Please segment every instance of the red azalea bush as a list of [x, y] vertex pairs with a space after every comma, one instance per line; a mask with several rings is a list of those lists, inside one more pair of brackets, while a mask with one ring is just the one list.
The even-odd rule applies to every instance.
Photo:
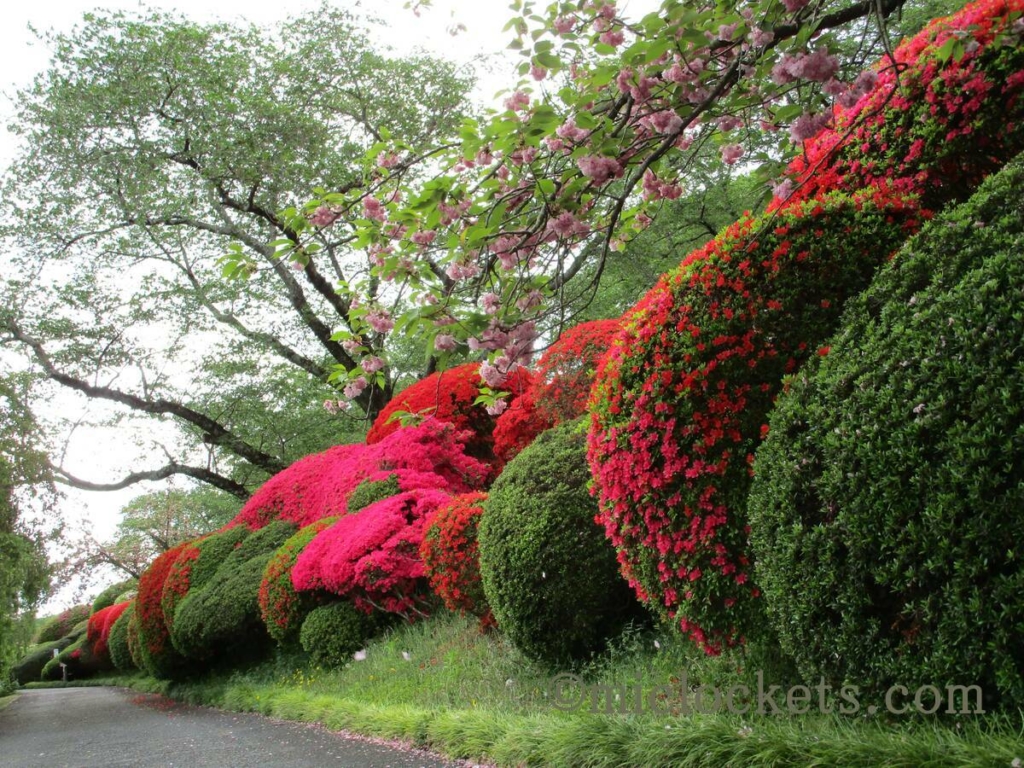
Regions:
[[480, 618], [482, 628], [494, 625], [494, 618], [484, 594], [480, 573], [477, 531], [487, 493], [475, 492], [454, 497], [435, 511], [428, 520], [420, 549], [420, 553], [431, 587], [450, 610], [468, 613]]
[[498, 418], [494, 431], [494, 453], [503, 462], [509, 461], [534, 440], [540, 433], [584, 414], [594, 375], [600, 360], [607, 352], [620, 326], [620, 319], [585, 322], [566, 330], [552, 346], [540, 358], [529, 388]]
[[230, 552], [237, 548], [250, 531], [245, 526], [235, 526], [203, 537], [185, 545], [171, 567], [164, 582], [161, 604], [165, 623], [169, 631], [173, 631], [174, 615], [178, 606], [190, 589], [204, 586]]
[[304, 527], [291, 537], [276, 551], [267, 564], [259, 589], [258, 600], [261, 616], [269, 634], [276, 641], [282, 644], [295, 639], [306, 616], [317, 602], [311, 593], [298, 594], [292, 584], [292, 570], [299, 555], [316, 535], [337, 521], [337, 518], [327, 518]]
[[131, 600], [103, 608], [92, 615], [89, 619], [87, 631], [87, 640], [91, 647], [94, 656], [98, 659], [109, 660], [108, 641], [112, 626], [132, 602]]
[[47, 621], [35, 636], [34, 642], [38, 644], [56, 641], [70, 634], [75, 626], [89, 618], [91, 608], [87, 605], [77, 605], [62, 612]]
[[347, 498], [365, 480], [379, 480], [392, 473], [397, 474], [402, 491], [428, 487], [444, 489], [451, 493], [462, 493], [481, 487], [490, 473], [487, 465], [466, 454], [466, 446], [473, 436], [442, 422], [431, 420], [417, 426], [395, 430], [374, 445], [343, 445], [302, 459], [264, 483], [243, 507], [231, 524], [259, 528], [276, 519], [290, 520], [303, 527], [327, 517], [347, 514]]
[[162, 602], [164, 584], [177, 558], [192, 542], [185, 542], [160, 554], [140, 577], [134, 620], [140, 658], [135, 660], [140, 668], [157, 678], [171, 678], [186, 665], [185, 659], [174, 648], [170, 640], [169, 630], [165, 621]]
[[[1020, 17], [1024, 9], [1024, 0], [980, 0], [947, 18], [934, 20], [922, 32], [900, 45], [895, 52], [896, 68], [886, 59], [876, 65], [877, 84], [851, 108], [835, 107], [833, 127], [806, 143], [805, 152], [792, 163], [787, 174], [798, 184], [791, 200], [806, 200], [825, 190], [855, 191], [873, 185], [920, 195], [924, 207], [935, 210], [951, 200], [965, 200], [981, 180], [1024, 149], [1021, 121], [1024, 116], [1024, 50]], [[782, 204], [777, 196], [772, 207]]]
[[299, 555], [292, 572], [293, 587], [299, 592], [323, 589], [351, 599], [359, 607], [365, 610], [373, 608], [409, 616], [429, 613], [429, 590], [419, 553], [427, 517], [450, 498], [448, 493], [431, 489], [420, 489], [399, 494], [375, 503], [356, 513], [343, 517], [331, 527], [318, 534]]
[[[415, 383], [396, 395], [378, 415], [366, 438], [367, 445], [377, 443], [402, 427], [398, 419], [390, 420], [398, 412], [426, 415], [442, 422], [450, 423], [459, 431], [468, 430], [472, 433], [466, 444], [466, 452], [471, 456], [490, 463], [494, 459], [493, 438], [495, 419], [483, 406], [474, 404], [483, 383], [480, 376], [480, 364], [475, 362], [461, 365], [446, 371], [434, 373]], [[510, 393], [507, 402], [510, 406], [530, 385], [533, 377], [527, 369], [521, 367], [510, 373], [504, 386]]]
[[738, 221], [668, 274], [624, 317], [623, 328], [594, 382], [588, 456], [601, 506], [600, 519], [617, 550], [621, 569], [641, 598], [663, 612], [709, 652], [716, 652], [759, 625], [760, 607], [747, 548], [746, 501], [752, 458], [783, 377], [816, 351], [836, 326], [844, 300], [865, 288], [875, 270], [917, 226], [919, 213], [911, 199], [874, 191], [852, 197], [835, 193], [770, 215]]

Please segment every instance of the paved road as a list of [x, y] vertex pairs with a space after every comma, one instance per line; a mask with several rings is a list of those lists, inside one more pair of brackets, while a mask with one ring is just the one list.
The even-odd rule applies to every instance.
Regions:
[[163, 697], [114, 688], [69, 688], [22, 691], [14, 702], [0, 711], [0, 767], [5, 768], [148, 768], [162, 767], [191, 768], [450, 768], [459, 765], [423, 752], [394, 748], [366, 740], [347, 738], [315, 727], [276, 721], [256, 715], [239, 714], [183, 705]]

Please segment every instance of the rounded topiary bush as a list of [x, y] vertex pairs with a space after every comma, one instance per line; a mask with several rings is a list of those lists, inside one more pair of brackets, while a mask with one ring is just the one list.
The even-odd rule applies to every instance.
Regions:
[[40, 629], [33, 641], [39, 643], [53, 642], [69, 635], [74, 627], [89, 617], [91, 611], [89, 605], [79, 605], [68, 609], [49, 619]]
[[507, 465], [488, 493], [479, 527], [480, 568], [485, 595], [501, 630], [527, 656], [551, 665], [565, 665], [597, 652], [630, 621], [644, 614], [629, 586], [619, 574], [615, 551], [594, 520], [598, 508], [588, 491], [585, 426], [578, 420], [546, 432]]
[[1019, 545], [1024, 537], [1024, 264], [1024, 164], [1017, 161], [987, 182], [968, 203], [935, 220], [882, 271], [868, 290], [850, 304], [827, 356], [794, 377], [771, 419], [770, 432], [757, 454], [749, 512], [758, 577], [781, 641], [808, 679], [825, 678], [832, 686], [848, 682], [877, 693], [896, 683], [908, 687], [953, 683], [982, 686], [987, 710], [998, 701], [1013, 710], [1024, 705], [1024, 566]]
[[54, 658], [54, 651], [60, 652], [72, 644], [71, 638], [65, 637], [58, 640], [45, 643], [36, 647], [20, 659], [12, 666], [11, 671], [14, 680], [20, 685], [41, 680], [42, 669]]
[[269, 638], [261, 618], [258, 595], [266, 566], [276, 550], [297, 531], [295, 524], [288, 521], [278, 520], [250, 534], [230, 552], [204, 587], [191, 590], [179, 604], [171, 631], [171, 638], [175, 648], [183, 655], [192, 661], [205, 661], [230, 657], [249, 658], [265, 651]]
[[177, 557], [190, 544], [186, 542], [161, 553], [140, 577], [138, 595], [136, 599], [134, 623], [136, 627], [138, 656], [135, 660], [139, 668], [158, 678], [170, 678], [182, 673], [188, 666], [186, 661], [171, 643], [170, 633], [164, 618], [162, 603], [164, 583]]
[[110, 606], [124, 601], [117, 599], [122, 595], [136, 589], [139, 580], [132, 578], [115, 583], [103, 590], [94, 600], [92, 604], [92, 613], [94, 614]]
[[623, 572], [641, 597], [712, 654], [763, 626], [747, 543], [746, 503], [751, 461], [782, 379], [815, 353], [837, 324], [843, 302], [867, 286], [874, 272], [919, 223], [913, 200], [872, 191], [854, 197], [836, 194], [790, 207], [771, 216], [743, 218], [668, 273], [623, 319], [623, 329], [603, 362], [592, 391], [592, 419], [588, 454], [607, 535], [618, 550]]
[[360, 483], [353, 491], [348, 499], [347, 508], [350, 513], [358, 511], [376, 502], [397, 494], [406, 489], [400, 487], [397, 473], [391, 472], [379, 479], [367, 479]]
[[480, 618], [482, 627], [490, 627], [494, 620], [483, 590], [479, 564], [478, 528], [487, 494], [476, 492], [456, 496], [436, 510], [428, 520], [420, 550], [420, 554], [432, 589], [444, 602], [448, 609], [471, 614]]
[[235, 526], [211, 534], [186, 544], [170, 568], [164, 583], [161, 602], [164, 620], [169, 630], [173, 631], [174, 616], [178, 606], [191, 589], [199, 589], [206, 585], [224, 561], [241, 543], [251, 532], [244, 526]]
[[66, 665], [66, 675], [68, 680], [75, 680], [86, 679], [98, 673], [108, 671], [113, 667], [108, 656], [98, 657], [92, 652], [92, 643], [83, 635], [63, 650], [56, 658], [52, 658], [43, 668], [41, 675], [42, 681], [54, 681], [63, 680], [65, 670], [61, 668], [61, 664]]
[[302, 459], [264, 483], [239, 512], [232, 524], [258, 528], [275, 519], [290, 520], [303, 527], [327, 517], [347, 514], [350, 496], [363, 482], [383, 480], [392, 474], [396, 475], [400, 490], [405, 491], [421, 488], [439, 488], [451, 493], [462, 493], [482, 487], [490, 473], [488, 465], [466, 454], [466, 443], [473, 436], [470, 431], [459, 432], [452, 425], [438, 421], [429, 421], [416, 427], [398, 429], [373, 445], [342, 445]]
[[113, 623], [110, 629], [107, 642], [110, 658], [115, 668], [121, 671], [129, 671], [137, 668], [134, 662], [130, 648], [129, 639], [129, 625], [134, 614], [134, 600], [127, 605], [125, 609]]
[[258, 594], [260, 613], [269, 635], [280, 644], [288, 643], [296, 638], [306, 615], [315, 607], [320, 597], [315, 592], [297, 593], [292, 583], [292, 570], [299, 555], [316, 535], [335, 522], [338, 518], [327, 518], [301, 529], [291, 537], [272, 555], [265, 568]]
[[375, 616], [361, 611], [350, 602], [339, 602], [314, 608], [301, 624], [300, 641], [303, 649], [310, 654], [315, 663], [328, 667], [340, 667], [351, 659], [354, 653], [364, 648], [368, 640], [375, 636], [379, 628], [379, 622]]
[[1019, 18], [1024, 9], [1024, 0], [979, 0], [946, 18], [936, 19], [914, 37], [904, 41], [895, 51], [896, 69], [886, 56], [871, 71], [878, 78], [873, 87], [849, 108], [836, 107], [832, 127], [805, 144], [804, 150], [789, 167], [791, 200], [808, 199], [824, 191], [857, 191], [873, 185], [921, 195], [922, 205], [935, 211], [952, 200], [964, 200], [982, 179], [1024, 149], [1024, 48]]
[[319, 533], [300, 554], [292, 571], [292, 582], [298, 592], [324, 590], [349, 599], [361, 610], [377, 609], [413, 618], [429, 615], [435, 602], [426, 579], [420, 551], [426, 520], [433, 511], [450, 499], [449, 494], [433, 489], [415, 489], [379, 501], [358, 512], [341, 518], [332, 526]]

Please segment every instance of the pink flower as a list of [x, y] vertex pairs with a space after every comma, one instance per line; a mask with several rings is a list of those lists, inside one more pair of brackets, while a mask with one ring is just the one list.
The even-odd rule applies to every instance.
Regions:
[[494, 403], [486, 407], [486, 411], [490, 416], [496, 417], [503, 413], [507, 409], [508, 405], [507, 401], [503, 398], [494, 401]]
[[811, 0], [783, 0], [783, 4], [787, 11], [793, 13], [805, 7]]
[[615, 158], [599, 156], [582, 156], [577, 161], [577, 165], [585, 176], [592, 179], [597, 184], [603, 184], [613, 177], [617, 178], [622, 175], [623, 169]]
[[368, 385], [367, 379], [363, 376], [360, 376], [355, 379], [345, 386], [344, 391], [345, 396], [350, 399], [355, 399], [365, 390]]
[[737, 162], [744, 154], [744, 149], [738, 144], [731, 144], [729, 145], [724, 145], [721, 149], [721, 155], [722, 161], [728, 165], [731, 165]]
[[459, 280], [472, 279], [479, 275], [481, 270], [479, 266], [475, 264], [461, 264], [457, 262], [452, 262], [446, 269], [447, 276], [453, 280]]
[[751, 31], [749, 37], [751, 45], [755, 47], [761, 47], [769, 44], [774, 40], [774, 36], [773, 32], [754, 27]]
[[372, 196], [368, 196], [363, 199], [364, 216], [372, 220], [384, 221], [386, 217], [386, 210], [378, 199]]
[[478, 151], [475, 157], [475, 162], [480, 165], [490, 165], [493, 161], [494, 157], [490, 150], [485, 148]]
[[522, 165], [531, 163], [536, 157], [538, 151], [536, 147], [528, 146], [518, 148], [512, 152], [508, 159], [515, 165]]
[[377, 333], [385, 333], [391, 330], [394, 326], [394, 322], [389, 313], [382, 309], [373, 309], [366, 316], [366, 321]]
[[310, 222], [315, 226], [323, 228], [332, 225], [340, 215], [327, 206], [321, 205], [316, 210], [310, 218]]
[[481, 298], [481, 306], [487, 314], [493, 315], [497, 314], [501, 306], [500, 298], [492, 292], [487, 292]]
[[438, 334], [434, 340], [434, 348], [439, 351], [453, 351], [456, 347], [456, 341], [454, 336], [450, 334]]
[[584, 141], [590, 133], [587, 130], [577, 127], [573, 118], [569, 118], [566, 122], [557, 128], [555, 132], [557, 136], [576, 142]]
[[382, 151], [377, 158], [377, 164], [379, 168], [389, 169], [394, 167], [398, 162], [398, 155], [392, 152]]
[[575, 18], [571, 16], [559, 16], [554, 19], [553, 26], [556, 32], [563, 35], [572, 32], [577, 22]]
[[422, 246], [428, 245], [434, 241], [437, 234], [435, 230], [423, 230], [414, 233], [410, 238], [413, 243]]
[[739, 23], [734, 23], [732, 24], [724, 24], [719, 26], [718, 35], [718, 39], [722, 41], [728, 42], [732, 41]]
[[580, 221], [570, 212], [566, 211], [549, 221], [548, 226], [556, 235], [562, 238], [588, 234], [589, 230], [588, 225]]
[[619, 30], [610, 30], [603, 33], [599, 36], [599, 41], [604, 44], [614, 47], [621, 45], [624, 41], [624, 34]]
[[526, 295], [517, 300], [516, 305], [521, 312], [526, 312], [543, 304], [544, 298], [543, 293], [536, 289], [531, 291]]
[[500, 371], [494, 366], [487, 362], [483, 362], [480, 368], [480, 376], [488, 387], [492, 389], [496, 389], [502, 386], [506, 380], [506, 375]]
[[529, 95], [522, 91], [516, 90], [510, 97], [505, 100], [504, 104], [505, 108], [511, 111], [516, 112], [525, 110], [529, 107], [530, 101]]
[[531, 66], [530, 73], [532, 78], [537, 81], [543, 81], [547, 75], [547, 70], [535, 64]]
[[790, 128], [790, 132], [791, 140], [796, 144], [801, 144], [805, 141], [815, 136], [827, 127], [829, 120], [829, 116], [823, 113], [819, 114], [804, 113], [794, 121]]
[[649, 125], [655, 130], [661, 133], [666, 134], [674, 133], [679, 130], [683, 123], [682, 118], [673, 110], [662, 110], [649, 116]]
[[371, 374], [381, 370], [385, 364], [384, 360], [378, 356], [365, 357], [361, 362], [361, 366], [366, 373]]
[[347, 339], [342, 342], [342, 346], [348, 354], [352, 355], [357, 353], [361, 349], [362, 345], [361, 340], [358, 338]]
[[772, 185], [772, 193], [775, 199], [784, 201], [791, 196], [794, 188], [792, 180], [787, 178]]
[[742, 126], [742, 119], [738, 117], [730, 115], [723, 115], [716, 120], [716, 124], [719, 129], [723, 131], [728, 131]]

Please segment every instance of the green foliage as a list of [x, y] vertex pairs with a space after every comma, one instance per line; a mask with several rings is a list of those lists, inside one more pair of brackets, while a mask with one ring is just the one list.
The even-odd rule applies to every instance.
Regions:
[[275, 521], [250, 535], [224, 559], [214, 575], [203, 588], [191, 590], [178, 606], [171, 632], [172, 643], [179, 652], [194, 662], [247, 658], [267, 650], [269, 638], [260, 613], [258, 595], [265, 568], [276, 550], [297, 530], [293, 522]]
[[629, 585], [620, 577], [614, 549], [594, 520], [598, 506], [588, 493], [589, 474], [586, 461], [586, 438], [583, 420], [577, 420], [544, 433], [507, 465], [490, 490], [478, 530], [481, 575], [485, 593], [499, 627], [526, 656], [556, 666], [587, 659], [631, 621], [644, 615]]
[[111, 627], [108, 639], [108, 651], [112, 662], [115, 668], [121, 671], [130, 671], [137, 668], [132, 655], [129, 640], [129, 625], [134, 614], [134, 603], [128, 606]]
[[12, 666], [12, 674], [15, 681], [20, 685], [40, 680], [43, 669], [48, 662], [54, 658], [53, 650], [62, 651], [73, 643], [72, 638], [65, 637], [58, 640], [44, 643], [33, 647], [31, 651], [24, 656]]
[[167, 626], [173, 627], [175, 613], [180, 602], [192, 590], [200, 590], [209, 582], [228, 556], [237, 548], [250, 532], [245, 526], [237, 526], [212, 534], [186, 545], [172, 566], [164, 584], [161, 600], [161, 606]]
[[52, 642], [68, 635], [90, 616], [90, 605], [82, 604], [73, 607], [64, 611], [48, 620], [40, 629], [33, 641], [37, 643]]
[[379, 623], [375, 615], [369, 615], [359, 610], [349, 602], [339, 602], [314, 608], [302, 624], [299, 640], [304, 650], [309, 653], [316, 664], [326, 667], [339, 667], [351, 660], [354, 653], [365, 647], [367, 642], [378, 631]]
[[66, 665], [66, 675], [68, 680], [89, 678], [100, 672], [108, 671], [112, 668], [109, 660], [96, 657], [93, 653], [88, 639], [83, 631], [83, 635], [63, 649], [56, 658], [52, 658], [43, 666], [40, 677], [45, 681], [55, 681], [64, 679], [64, 672], [60, 665]]
[[358, 511], [378, 501], [396, 495], [401, 492], [397, 475], [392, 474], [383, 480], [368, 480], [361, 483], [353, 490], [347, 501], [347, 509], [350, 514]]
[[792, 379], [771, 420], [769, 437], [757, 454], [750, 504], [751, 539], [771, 617], [784, 645], [808, 679], [853, 684], [878, 695], [891, 685], [981, 685], [987, 710], [998, 703], [1014, 709], [1024, 704], [1024, 567], [1019, 544], [1024, 535], [1024, 374], [1021, 364], [1024, 330], [1024, 163], [1019, 159], [988, 181], [969, 202], [939, 217], [905, 247], [846, 312], [828, 354]]
[[118, 598], [127, 593], [137, 589], [138, 580], [133, 578], [118, 582], [108, 587], [98, 594], [92, 604], [91, 613], [95, 613], [116, 603], [121, 602]]

